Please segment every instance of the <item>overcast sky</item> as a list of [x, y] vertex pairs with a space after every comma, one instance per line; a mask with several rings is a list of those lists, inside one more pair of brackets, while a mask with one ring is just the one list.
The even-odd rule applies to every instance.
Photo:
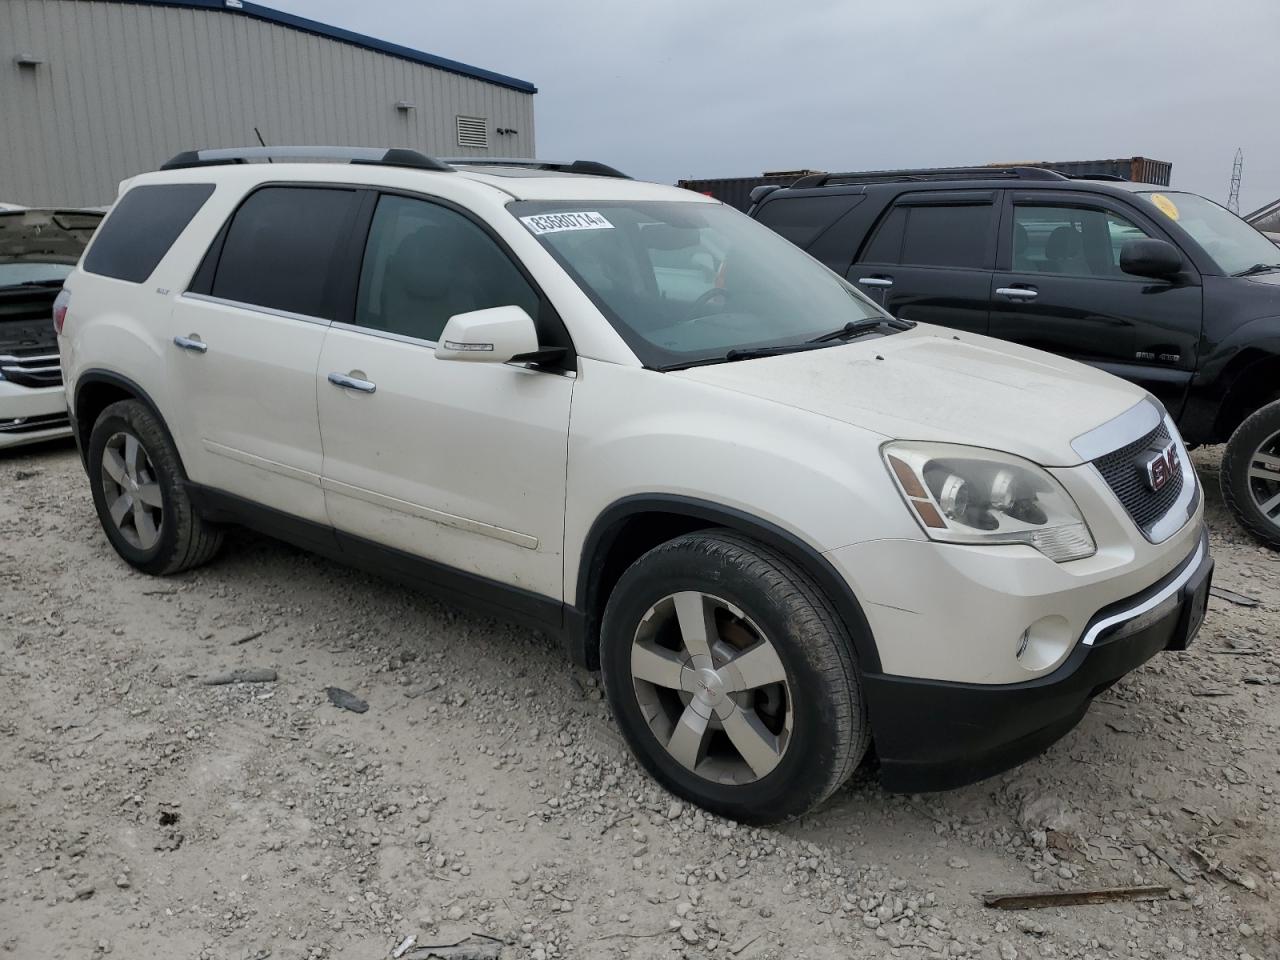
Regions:
[[1084, 160], [1140, 155], [1173, 162], [1173, 185], [1226, 203], [1235, 148], [1244, 148], [1242, 213], [1280, 197], [1280, 124], [1276, 124], [1280, 1], [1271, 0], [900, 0], [896, 3], [823, 0], [755, 4], [739, 0], [646, 0], [636, 3], [565, 0], [519, 3], [490, 0], [266, 0], [267, 5], [531, 81], [540, 89], [535, 101], [537, 151], [545, 159], [601, 159], [641, 178], [671, 182], [680, 177], [750, 176], [768, 169], [864, 169], [1024, 160]]

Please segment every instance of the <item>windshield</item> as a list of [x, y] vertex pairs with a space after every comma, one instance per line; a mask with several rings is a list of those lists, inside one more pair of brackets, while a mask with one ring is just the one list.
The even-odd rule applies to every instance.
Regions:
[[1164, 217], [1177, 223], [1211, 256], [1226, 275], [1240, 274], [1259, 264], [1270, 265], [1280, 264], [1280, 249], [1262, 234], [1243, 220], [1217, 204], [1198, 195], [1180, 192], [1146, 192], [1139, 194]]
[[18, 263], [0, 263], [0, 288], [28, 283], [35, 283], [65, 279], [74, 268], [72, 264], [50, 263], [16, 262]]
[[801, 345], [816, 336], [862, 320], [887, 318], [883, 312], [849, 284], [777, 234], [730, 208], [721, 205], [679, 201], [531, 202], [513, 203], [508, 207], [553, 255], [607, 317], [646, 366], [661, 368], [724, 357], [728, 351]]

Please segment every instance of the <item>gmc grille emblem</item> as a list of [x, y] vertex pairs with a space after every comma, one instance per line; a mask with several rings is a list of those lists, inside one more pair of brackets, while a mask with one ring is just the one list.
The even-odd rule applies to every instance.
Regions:
[[1179, 468], [1179, 460], [1176, 444], [1171, 441], [1162, 448], [1151, 455], [1140, 466], [1145, 478], [1147, 485], [1152, 492], [1159, 492], [1176, 474]]

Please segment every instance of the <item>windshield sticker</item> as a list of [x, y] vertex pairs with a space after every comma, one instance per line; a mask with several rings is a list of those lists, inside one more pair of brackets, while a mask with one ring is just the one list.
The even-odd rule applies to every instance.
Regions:
[[1157, 193], [1152, 193], [1150, 197], [1151, 202], [1163, 213], [1172, 220], [1177, 221], [1180, 215], [1177, 207], [1173, 201], [1165, 195]]
[[536, 235], [567, 231], [607, 229], [612, 229], [614, 225], [598, 212], [568, 212], [527, 216], [519, 218], [529, 230]]

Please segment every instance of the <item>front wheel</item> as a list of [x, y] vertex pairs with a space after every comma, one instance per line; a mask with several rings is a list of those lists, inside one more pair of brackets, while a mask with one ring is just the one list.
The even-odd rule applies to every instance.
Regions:
[[749, 823], [775, 822], [801, 815], [829, 796], [850, 776], [866, 751], [870, 735], [849, 636], [825, 597], [805, 572], [763, 545], [723, 529], [691, 533], [654, 548], [625, 571], [609, 598], [602, 626], [602, 669], [605, 688], [622, 732], [645, 769], [672, 792], [715, 813]]
[[1245, 419], [1230, 438], [1221, 464], [1220, 481], [1224, 500], [1240, 522], [1255, 538], [1274, 549], [1280, 549], [1280, 399], [1262, 407]]

